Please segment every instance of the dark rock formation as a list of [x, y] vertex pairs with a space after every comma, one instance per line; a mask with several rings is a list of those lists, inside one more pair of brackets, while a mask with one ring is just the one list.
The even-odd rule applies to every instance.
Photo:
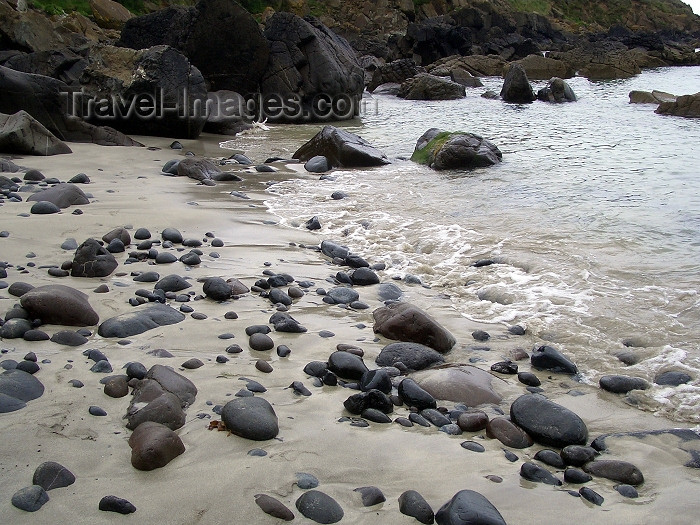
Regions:
[[87, 326], [96, 325], [99, 321], [99, 317], [89, 304], [87, 295], [80, 291], [64, 285], [46, 285], [34, 288], [23, 295], [20, 299], [20, 303], [30, 314], [34, 318], [41, 319], [43, 323], [73, 326]]
[[416, 306], [406, 303], [392, 303], [385, 307], [381, 307], [373, 312], [375, 323], [373, 328], [374, 332], [395, 340], [424, 344], [442, 353], [448, 352], [454, 345], [456, 341], [453, 335], [425, 312]]
[[397, 96], [409, 100], [452, 100], [466, 97], [465, 87], [461, 84], [445, 78], [426, 73], [419, 73], [419, 74], [404, 81], [398, 91]]
[[331, 126], [325, 126], [322, 130], [293, 154], [293, 158], [304, 162], [317, 156], [322, 156], [326, 158], [332, 167], [367, 167], [384, 165], [390, 163], [385, 155], [360, 137], [344, 130]]
[[139, 470], [148, 471], [163, 467], [185, 451], [185, 447], [178, 435], [171, 429], [159, 423], [147, 421], [137, 426], [129, 439], [129, 445], [132, 449], [131, 458], [132, 466]]
[[411, 160], [438, 170], [451, 169], [469, 169], [490, 166], [501, 162], [502, 154], [498, 148], [491, 142], [475, 134], [460, 132], [449, 132], [432, 128], [422, 135], [418, 140]]
[[159, 303], [156, 303], [142, 306], [130, 312], [105, 320], [99, 327], [98, 332], [100, 336], [122, 338], [133, 336], [155, 328], [178, 323], [185, 319], [185, 315], [170, 307]]
[[656, 113], [664, 115], [668, 115], [679, 116], [689, 118], [700, 118], [700, 92], [693, 95], [685, 95], [677, 97], [676, 102], [662, 102], [657, 109]]
[[95, 239], [90, 238], [81, 244], [76, 251], [71, 268], [71, 275], [74, 277], [105, 277], [111, 274], [117, 268], [118, 263], [111, 253]]
[[580, 417], [564, 407], [553, 402], [538, 394], [527, 394], [518, 398], [511, 404], [510, 415], [512, 421], [527, 432], [536, 441], [542, 444], [562, 448], [568, 445], [580, 445], [585, 444], [588, 434], [587, 427]]
[[529, 103], [537, 99], [530, 84], [526, 73], [522, 66], [518, 64], [512, 64], [505, 77], [503, 86], [501, 90], [500, 95], [504, 101], [514, 103]]
[[25, 111], [21, 110], [12, 115], [0, 114], [0, 152], [33, 155], [41, 155], [45, 156], [71, 153], [72, 151], [66, 144], [57, 138], [40, 123]]

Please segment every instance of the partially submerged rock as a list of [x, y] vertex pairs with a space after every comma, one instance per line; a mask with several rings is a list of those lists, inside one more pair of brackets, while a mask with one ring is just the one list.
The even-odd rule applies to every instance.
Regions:
[[572, 89], [567, 82], [557, 77], [549, 79], [548, 85], [538, 91], [537, 96], [538, 100], [546, 102], [560, 103], [565, 102], [573, 102], [578, 99]]
[[659, 114], [678, 116], [689, 118], [700, 118], [700, 92], [693, 95], [684, 95], [677, 97], [676, 101], [662, 102], [655, 112]]
[[293, 154], [293, 158], [305, 162], [316, 156], [322, 156], [326, 158], [332, 167], [365, 167], [378, 166], [390, 164], [385, 155], [359, 136], [333, 126], [325, 126], [322, 130]]
[[410, 100], [451, 100], [463, 98], [466, 96], [465, 86], [461, 84], [448, 79], [425, 73], [420, 73], [414, 77], [408, 79], [402, 83], [396, 96]]
[[490, 166], [501, 162], [502, 154], [498, 148], [491, 142], [475, 134], [463, 132], [449, 132], [435, 128], [431, 128], [418, 139], [411, 160], [418, 163], [426, 165], [436, 170], [453, 169], [469, 169]]
[[448, 352], [454, 345], [456, 341], [453, 335], [428, 314], [416, 306], [401, 302], [379, 308], [373, 312], [375, 323], [373, 328], [374, 332], [395, 340], [424, 344], [442, 353]]
[[533, 102], [536, 98], [533, 90], [529, 82], [527, 74], [522, 66], [516, 63], [511, 66], [506, 74], [500, 95], [505, 102], [518, 103], [520, 104]]

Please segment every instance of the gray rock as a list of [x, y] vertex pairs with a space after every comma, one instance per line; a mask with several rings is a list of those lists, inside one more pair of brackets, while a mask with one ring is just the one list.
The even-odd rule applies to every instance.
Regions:
[[345, 379], [356, 380], [360, 380], [362, 377], [368, 370], [362, 359], [358, 356], [349, 352], [337, 351], [331, 354], [328, 360], [328, 368], [338, 376]]
[[154, 303], [138, 307], [133, 311], [106, 320], [99, 326], [98, 334], [103, 337], [109, 337], [124, 338], [140, 334], [149, 330], [178, 323], [185, 319], [185, 315], [170, 307], [159, 303]]
[[179, 162], [177, 170], [178, 172], [178, 176], [191, 178], [195, 180], [202, 181], [208, 179], [212, 179], [222, 173], [221, 169], [212, 162], [206, 159], [187, 157]]
[[686, 384], [692, 380], [692, 377], [688, 374], [684, 372], [676, 371], [666, 371], [658, 374], [654, 379], [654, 383], [664, 386], [678, 386], [682, 384]]
[[73, 331], [67, 330], [63, 330], [53, 334], [50, 339], [51, 341], [62, 345], [75, 347], [80, 346], [87, 343], [88, 339], [80, 333]]
[[361, 487], [354, 489], [354, 491], [360, 493], [362, 501], [363, 507], [368, 507], [376, 505], [385, 502], [386, 498], [380, 489], [374, 486], [367, 486], [365, 487]]
[[530, 481], [557, 486], [562, 485], [562, 482], [547, 470], [533, 463], [525, 462], [521, 467], [520, 476]]
[[180, 231], [174, 228], [166, 228], [162, 231], [161, 236], [164, 241], [169, 241], [173, 243], [178, 244], [183, 242], [183, 237]]
[[12, 496], [11, 503], [15, 507], [28, 512], [34, 512], [39, 510], [50, 498], [42, 486], [34, 485], [19, 490]]
[[47, 201], [40, 201], [34, 203], [30, 209], [30, 213], [36, 215], [45, 215], [59, 213], [61, 209], [56, 205]]
[[476, 367], [467, 365], [439, 368], [432, 370], [427, 370], [415, 373], [412, 376], [421, 387], [428, 392], [436, 399], [462, 403], [468, 406], [476, 406], [489, 403], [500, 403], [502, 398], [493, 388], [494, 375]]
[[576, 101], [577, 97], [567, 82], [557, 77], [555, 77], [550, 79], [547, 86], [539, 90], [537, 94], [537, 98], [542, 101], [555, 103], [572, 102]]
[[165, 292], [176, 292], [184, 290], [192, 286], [188, 281], [188, 280], [176, 274], [172, 274], [165, 277], [158, 281], [154, 287], [155, 290], [162, 290]]
[[216, 301], [224, 301], [230, 299], [233, 289], [231, 285], [222, 278], [218, 277], [212, 277], [205, 279], [203, 286], [203, 293], [209, 298]]
[[29, 312], [31, 317], [41, 319], [43, 323], [73, 326], [89, 326], [98, 324], [99, 316], [90, 305], [86, 294], [76, 289], [62, 285], [47, 285], [34, 288], [23, 295], [20, 299], [20, 304]]
[[323, 524], [330, 524], [338, 522], [343, 518], [344, 514], [342, 507], [338, 504], [336, 500], [321, 491], [311, 490], [302, 494], [296, 501], [296, 507], [302, 515], [315, 522]]
[[625, 484], [636, 486], [641, 485], [644, 481], [644, 477], [641, 471], [633, 464], [619, 460], [595, 460], [584, 465], [583, 470], [591, 475], [605, 478]]
[[439, 509], [435, 515], [435, 520], [438, 525], [506, 525], [505, 521], [499, 512], [488, 499], [479, 493], [471, 490], [461, 490], [453, 496], [451, 500], [446, 503]]
[[308, 172], [313, 173], [324, 173], [333, 168], [329, 161], [325, 156], [321, 155], [315, 155], [307, 160], [304, 165], [304, 167]]
[[399, 504], [399, 509], [401, 513], [414, 518], [421, 523], [426, 524], [430, 524], [434, 523], [434, 514], [432, 508], [418, 492], [414, 490], [409, 490], [404, 492], [400, 495], [398, 500]]
[[632, 390], [645, 390], [650, 388], [650, 384], [645, 380], [641, 378], [618, 375], [607, 375], [601, 377], [599, 381], [600, 387], [604, 390], [614, 393], [627, 393]]
[[507, 102], [518, 103], [529, 103], [535, 100], [536, 98], [525, 71], [523, 67], [519, 64], [512, 64], [507, 73], [500, 94], [503, 100]]
[[421, 370], [440, 363], [444, 362], [444, 357], [437, 351], [427, 346], [418, 343], [404, 342], [392, 343], [384, 347], [376, 359], [376, 363], [380, 366], [393, 366], [398, 363], [402, 363], [408, 368], [412, 370]]
[[419, 411], [428, 408], [437, 408], [437, 402], [433, 396], [422, 388], [411, 378], [405, 378], [399, 383], [398, 390], [399, 395], [407, 406], [417, 408]]
[[66, 487], [72, 485], [75, 481], [75, 476], [67, 468], [60, 464], [55, 462], [50, 461], [42, 463], [38, 466], [34, 473], [32, 483], [40, 486], [47, 491], [57, 488]]
[[455, 169], [471, 169], [490, 166], [500, 163], [502, 159], [502, 154], [497, 146], [480, 136], [472, 133], [458, 132], [448, 132], [435, 128], [431, 128], [418, 139], [411, 160], [418, 163], [426, 165], [436, 170]]
[[0, 150], [4, 153], [12, 153], [24, 155], [41, 155], [45, 156], [72, 153], [70, 147], [58, 138], [23, 109], [11, 115], [0, 113]]
[[103, 496], [98, 505], [99, 510], [113, 512], [126, 515], [136, 511], [136, 507], [127, 500], [113, 495]]
[[448, 352], [454, 345], [456, 341], [452, 334], [424, 311], [411, 304], [399, 302], [378, 309], [373, 312], [375, 323], [373, 328], [374, 332], [395, 340], [418, 343], [428, 346], [442, 353]]
[[13, 369], [4, 371], [0, 376], [0, 393], [23, 402], [27, 402], [42, 396], [44, 392], [44, 386], [39, 380], [32, 375], [22, 370]]
[[172, 368], [161, 365], [153, 365], [146, 375], [146, 379], [154, 381], [165, 391], [176, 395], [180, 400], [182, 406], [192, 405], [198, 392], [196, 386], [188, 379], [182, 375], [174, 371]]
[[161, 424], [167, 428], [174, 430], [182, 427], [185, 422], [185, 414], [182, 408], [181, 400], [174, 394], [170, 392], [163, 392], [156, 398], [147, 402], [144, 407], [142, 402], [136, 402], [131, 404], [127, 412], [126, 417], [128, 420], [126, 427], [131, 430], [137, 429], [145, 423], [150, 422]]
[[521, 449], [530, 447], [533, 443], [532, 439], [524, 431], [507, 419], [503, 417], [491, 418], [486, 427], [486, 435], [490, 438], [494, 438], [499, 440], [504, 445], [511, 448]]
[[398, 91], [397, 96], [409, 100], [453, 100], [463, 98], [467, 95], [464, 85], [441, 77], [426, 73], [420, 73], [415, 76], [404, 81]]
[[26, 333], [32, 329], [32, 325], [29, 320], [20, 318], [14, 318], [5, 322], [0, 328], [0, 338], [5, 339], [18, 339], [23, 337], [25, 333]]
[[279, 431], [277, 416], [272, 406], [265, 399], [258, 397], [236, 398], [226, 403], [221, 413], [222, 420], [226, 425], [227, 429], [234, 434], [247, 439], [262, 441], [276, 437]]
[[319, 133], [295, 152], [293, 158], [304, 162], [321, 155], [327, 159], [329, 167], [342, 167], [346, 168], [379, 166], [389, 164], [388, 160], [382, 152], [373, 147], [366, 141], [360, 137], [344, 130], [331, 126], [325, 126]]
[[563, 448], [569, 445], [584, 445], [588, 436], [587, 427], [581, 418], [570, 410], [547, 399], [539, 394], [527, 394], [518, 398], [511, 404], [510, 415], [512, 421], [527, 432], [536, 441], [540, 444]]
[[349, 304], [358, 300], [359, 298], [359, 293], [351, 288], [343, 287], [337, 287], [328, 291], [327, 296], [332, 299], [334, 303], [341, 304]]
[[108, 251], [94, 239], [90, 238], [81, 244], [76, 251], [71, 267], [71, 275], [74, 277], [105, 277], [111, 274], [117, 268], [118, 263], [112, 254]]
[[88, 198], [84, 192], [77, 186], [71, 183], [62, 183], [33, 194], [27, 198], [28, 202], [48, 201], [62, 209], [75, 205], [86, 205], [90, 203]]
[[0, 393], [0, 413], [7, 413], [16, 411], [26, 407], [26, 403], [16, 398], [7, 395], [3, 393]]
[[149, 421], [141, 424], [135, 429], [129, 439], [129, 445], [132, 449], [131, 458], [132, 466], [139, 470], [148, 471], [163, 467], [185, 451], [185, 447], [178, 435], [171, 429], [161, 424]]

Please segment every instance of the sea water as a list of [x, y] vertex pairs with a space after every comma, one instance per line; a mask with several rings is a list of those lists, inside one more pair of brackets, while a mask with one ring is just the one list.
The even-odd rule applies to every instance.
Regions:
[[[409, 101], [390, 96], [366, 96], [362, 118], [340, 125], [383, 150], [393, 163], [381, 168], [333, 171], [333, 180], [320, 180], [317, 175], [304, 174], [271, 187], [267, 205], [285, 226], [299, 228], [315, 214], [322, 224], [321, 236], [339, 241], [373, 262], [386, 262], [388, 277], [417, 276], [423, 284], [450, 296], [454, 308], [464, 317], [478, 322], [525, 326], [534, 344], [551, 344], [571, 358], [582, 372], [581, 379], [594, 385], [604, 374], [626, 374], [652, 380], [661, 372], [673, 370], [689, 373], [692, 381], [678, 387], [653, 386], [649, 391], [633, 393], [628, 399], [640, 407], [680, 421], [700, 422], [700, 120], [654, 114], [655, 105], [628, 103], [630, 90], [660, 90], [679, 95], [700, 92], [700, 67], [655, 69], [626, 80], [592, 81], [579, 77], [568, 80], [579, 101], [565, 104], [534, 103], [520, 106], [480, 97], [486, 89], [500, 91], [502, 78], [483, 78], [484, 87], [467, 89], [467, 98], [453, 101]], [[495, 143], [504, 155], [502, 164], [473, 170], [434, 171], [408, 160], [419, 136], [431, 127], [475, 133]], [[269, 139], [290, 153], [319, 130], [318, 125], [272, 127]], [[625, 366], [616, 355], [630, 351], [640, 362]], [[349, 197], [335, 201], [329, 196], [340, 189]], [[473, 265], [484, 258], [495, 262], [487, 266]], [[546, 83], [532, 82], [536, 90]]]

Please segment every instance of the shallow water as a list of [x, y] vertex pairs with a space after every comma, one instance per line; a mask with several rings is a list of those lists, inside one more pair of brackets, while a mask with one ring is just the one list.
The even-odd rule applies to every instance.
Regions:
[[[596, 383], [602, 374], [619, 373], [643, 377], [651, 382], [658, 372], [682, 369], [694, 377], [690, 383], [676, 388], [658, 387], [629, 397], [634, 404], [681, 421], [700, 422], [700, 294], [700, 120], [656, 115], [654, 105], [629, 105], [628, 92], [637, 89], [686, 94], [700, 91], [700, 67], [655, 69], [628, 80], [592, 82], [580, 77], [568, 81], [580, 100], [570, 104], [513, 105], [481, 98], [484, 89], [500, 90], [501, 78], [483, 78], [485, 87], [468, 90], [467, 99], [443, 102], [414, 102], [386, 96], [368, 97], [362, 118], [343, 125], [386, 152], [393, 164], [382, 168], [334, 172], [336, 181], [322, 181], [309, 173], [271, 187], [268, 205], [284, 224], [298, 228], [314, 214], [321, 220], [323, 237], [339, 240], [373, 261], [386, 261], [391, 276], [417, 275], [426, 285], [450, 295], [455, 309], [465, 317], [478, 322], [525, 325], [535, 344], [548, 341], [577, 362], [584, 382]], [[494, 142], [503, 152], [502, 165], [470, 171], [436, 172], [408, 161], [418, 136], [431, 127], [477, 133]], [[288, 155], [319, 130], [318, 125], [276, 126], [267, 134], [255, 134], [276, 152]], [[641, 362], [627, 368], [614, 354], [627, 350], [637, 354]], [[337, 201], [329, 197], [336, 189], [348, 192], [349, 198]], [[474, 261], [492, 258], [497, 264], [476, 268]]]

